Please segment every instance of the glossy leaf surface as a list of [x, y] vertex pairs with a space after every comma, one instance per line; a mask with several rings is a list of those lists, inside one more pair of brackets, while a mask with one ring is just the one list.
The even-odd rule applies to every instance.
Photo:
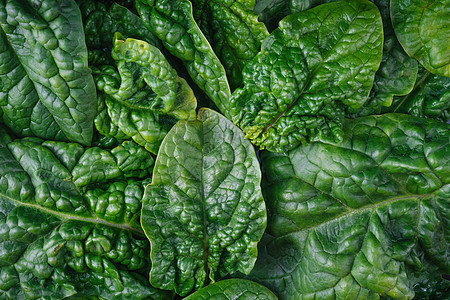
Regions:
[[153, 159], [143, 148], [129, 141], [111, 150], [104, 150], [96, 147], [85, 149], [80, 144], [48, 141], [32, 138], [13, 140], [1, 129], [0, 135], [0, 231], [0, 298], [13, 299], [60, 299], [71, 296], [101, 296], [110, 299], [137, 299], [151, 297], [164, 300], [168, 295], [149, 286], [143, 275], [149, 270], [148, 256], [149, 246], [137, 221], [141, 207], [141, 200], [146, 182], [152, 169]]
[[246, 63], [254, 57], [260, 51], [261, 43], [269, 34], [264, 24], [258, 21], [257, 16], [253, 11], [254, 4], [254, 0], [240, 0], [236, 1], [220, 0], [207, 1], [203, 0], [192, 1], [194, 12], [194, 17], [203, 33], [206, 35], [218, 57], [224, 65], [232, 91], [242, 84], [242, 70]]
[[418, 75], [418, 78], [413, 91], [409, 94], [403, 97], [395, 97], [393, 104], [389, 107], [383, 109], [382, 112], [390, 112], [407, 113], [416, 116], [437, 119], [447, 123], [450, 119], [450, 78], [431, 74], [429, 71], [421, 70]]
[[450, 77], [450, 46], [448, 42], [450, 38], [450, 18], [447, 17], [450, 13], [450, 2], [446, 0], [391, 0], [391, 13], [392, 23], [396, 34], [400, 42], [408, 55], [417, 59], [432, 73], [437, 75]]
[[73, 0], [63, 1], [48, 0], [32, 1], [0, 1], [0, 108], [3, 112], [3, 122], [19, 136], [37, 136], [43, 138], [78, 142], [88, 146], [91, 142], [93, 133], [93, 122], [96, 112], [96, 94], [94, 82], [87, 64], [87, 53], [80, 12]]
[[389, 1], [383, 0], [377, 0], [372, 2], [374, 2], [379, 9], [382, 17], [384, 37], [383, 54], [379, 69], [376, 73], [373, 86], [366, 103], [361, 108], [355, 109], [348, 109], [347, 111], [353, 113], [352, 116], [366, 116], [380, 113], [382, 107], [390, 107], [395, 96], [401, 96], [409, 94], [412, 90], [416, 81], [418, 69], [418, 64], [416, 60], [407, 55], [398, 41], [391, 24]]
[[182, 296], [205, 285], [210, 279], [214, 281], [228, 274], [238, 271], [249, 274], [257, 257], [256, 246], [264, 231], [266, 224], [265, 206], [260, 189], [260, 171], [253, 147], [244, 137], [241, 131], [223, 116], [209, 109], [201, 109], [196, 121], [179, 121], [167, 135], [161, 146], [155, 166], [152, 184], [147, 187], [144, 198], [141, 224], [152, 245], [150, 283], [156, 287], [175, 291]]
[[277, 294], [281, 299], [327, 298], [348, 299], [358, 298], [377, 299], [380, 295], [400, 299], [413, 297], [417, 273], [433, 270], [442, 274], [450, 271], [448, 259], [449, 224], [450, 150], [450, 125], [434, 121], [401, 114], [380, 115], [346, 121], [344, 139], [340, 144], [316, 143], [296, 149], [285, 155], [266, 152], [262, 157], [265, 177], [263, 184], [263, 190], [268, 208], [268, 231], [275, 237], [266, 239], [261, 249], [256, 266], [249, 278], [264, 284]]
[[192, 5], [190, 1], [184, 0], [159, 0], [155, 1], [147, 0], [138, 0], [137, 7], [140, 15], [144, 22], [152, 32], [161, 40], [168, 51], [173, 55], [181, 59], [184, 63], [193, 80], [210, 98], [215, 103], [222, 113], [228, 116], [229, 110], [228, 99], [231, 93], [224, 67], [219, 60], [202, 32], [195, 21], [192, 12]]
[[[101, 111], [95, 123], [101, 128], [103, 134], [108, 134], [121, 138], [121, 132], [130, 137], [149, 151], [156, 154], [159, 146], [165, 135], [177, 119], [195, 119], [196, 99], [191, 89], [185, 80], [179, 77], [176, 72], [157, 48], [141, 40], [129, 39], [124, 39], [120, 34], [116, 34], [114, 48], [112, 54], [117, 63], [118, 73], [112, 66], [105, 66], [94, 72], [98, 88], [106, 93], [105, 102], [107, 109], [108, 117]], [[109, 119], [115, 126], [109, 125]]]
[[232, 120], [241, 127], [246, 135], [254, 144], [272, 151], [287, 151], [296, 147], [300, 144], [322, 139], [336, 141], [342, 139], [342, 125], [345, 107], [357, 108], [364, 104], [372, 86], [374, 75], [380, 64], [383, 40], [381, 18], [375, 5], [366, 1], [346, 1], [322, 5], [301, 13], [291, 15], [282, 20], [279, 27], [263, 43], [261, 52], [244, 68], [244, 87], [235, 91], [230, 100], [232, 107]]
[[212, 299], [235, 300], [255, 299], [262, 300], [277, 300], [278, 298], [269, 290], [263, 286], [256, 283], [248, 280], [238, 279], [230, 279], [226, 280], [220, 281], [203, 288], [189, 296], [183, 299], [188, 300], [207, 300]]
[[125, 7], [113, 2], [110, 6], [106, 0], [106, 3], [88, 0], [78, 0], [77, 3], [80, 8], [82, 15], [87, 46], [89, 51], [89, 58], [90, 64], [97, 66], [100, 64], [109, 64], [114, 62], [111, 56], [111, 49], [113, 48], [114, 34], [119, 32], [128, 38], [143, 40], [157, 47], [161, 46], [160, 42], [143, 24], [141, 19], [136, 15]]

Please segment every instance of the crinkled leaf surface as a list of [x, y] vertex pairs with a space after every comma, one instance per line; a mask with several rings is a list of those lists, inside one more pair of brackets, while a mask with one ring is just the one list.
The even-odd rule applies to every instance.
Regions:
[[418, 272], [432, 271], [449, 274], [450, 268], [449, 262], [450, 162], [450, 125], [427, 119], [398, 114], [388, 114], [346, 121], [343, 140], [340, 144], [316, 143], [293, 150], [287, 155], [265, 152], [261, 159], [264, 172], [263, 191], [268, 208], [268, 232], [274, 236], [263, 241], [257, 263], [249, 278], [264, 284], [277, 294], [281, 299], [330, 298], [345, 299], [376, 299], [381, 296], [404, 299], [413, 297]]
[[110, 6], [106, 3], [88, 0], [78, 0], [77, 3], [80, 8], [82, 15], [86, 40], [86, 44], [89, 51], [89, 60], [90, 64], [98, 66], [100, 64], [109, 64], [114, 62], [111, 56], [111, 50], [113, 47], [114, 33], [119, 32], [128, 38], [143, 40], [157, 47], [161, 47], [161, 42], [144, 26], [141, 19], [136, 15], [125, 7], [113, 2]]
[[279, 27], [263, 43], [261, 52], [244, 68], [244, 87], [235, 91], [230, 99], [232, 120], [241, 127], [248, 138], [255, 144], [273, 151], [287, 151], [296, 147], [302, 143], [323, 139], [337, 141], [341, 139], [345, 107], [357, 108], [364, 104], [372, 86], [374, 75], [381, 61], [383, 39], [381, 18], [376, 6], [368, 1], [357, 0], [325, 4], [301, 13], [291, 15], [282, 20]]
[[90, 145], [93, 133], [93, 122], [96, 112], [96, 94], [94, 82], [88, 67], [87, 53], [80, 12], [74, 0], [60, 1], [50, 0], [28, 1], [2, 0], [0, 4], [0, 107], [3, 112], [3, 122], [19, 136], [38, 136], [46, 139], [67, 140]]
[[125, 134], [152, 153], [157, 153], [160, 144], [165, 135], [177, 119], [195, 119], [196, 100], [192, 90], [184, 79], [179, 77], [176, 72], [170, 65], [162, 54], [159, 49], [143, 41], [134, 39], [124, 39], [120, 34], [116, 34], [114, 48], [112, 54], [117, 63], [118, 72], [111, 66], [105, 66], [98, 70], [94, 71], [97, 87], [106, 94], [105, 100], [106, 108], [99, 113], [96, 120], [96, 125], [101, 133], [120, 138]]
[[159, 38], [170, 53], [183, 61], [194, 82], [204, 91], [217, 106], [223, 114], [228, 115], [229, 111], [228, 99], [231, 93], [224, 67], [219, 60], [205, 37], [195, 21], [193, 15], [191, 2], [187, 0], [139, 0], [136, 4], [140, 15], [144, 22], [152, 32]]
[[265, 287], [252, 281], [241, 279], [229, 279], [220, 281], [203, 288], [184, 299], [185, 300], [207, 300], [212, 299], [235, 300], [255, 299], [262, 300], [277, 300], [278, 298], [269, 290]]
[[196, 121], [179, 121], [166, 136], [160, 148], [154, 171], [152, 184], [146, 188], [143, 203], [141, 222], [143, 228], [151, 243], [152, 249], [150, 256], [152, 263], [152, 269], [150, 273], [150, 283], [156, 287], [175, 291], [182, 296], [207, 284], [210, 279], [214, 281], [230, 273], [240, 271], [247, 274], [253, 267], [257, 254], [257, 243], [263, 234], [266, 224], [265, 206], [260, 189], [260, 174], [259, 165], [253, 147], [245, 138], [241, 131], [223, 116], [209, 109], [201, 109]]
[[432, 73], [437, 75], [450, 77], [450, 18], [448, 17], [450, 13], [450, 0], [393, 0], [390, 2], [392, 23], [398, 39], [408, 55], [417, 59]]
[[390, 107], [395, 96], [401, 96], [406, 95], [411, 92], [415, 84], [418, 70], [418, 64], [416, 60], [407, 55], [398, 41], [391, 24], [389, 2], [385, 0], [377, 0], [373, 1], [380, 10], [383, 22], [384, 41], [383, 48], [383, 54], [379, 69], [376, 73], [372, 89], [366, 103], [361, 108], [355, 109], [347, 109], [355, 116], [366, 116], [380, 113], [382, 106]]
[[111, 150], [104, 150], [96, 147], [84, 149], [80, 144], [48, 141], [32, 138], [13, 140], [1, 129], [0, 134], [0, 221], [0, 298], [13, 299], [60, 299], [71, 296], [100, 296], [110, 299], [134, 299], [150, 297], [163, 300], [168, 295], [149, 286], [146, 274], [149, 268], [148, 254], [149, 245], [137, 221], [139, 216], [146, 179], [152, 170], [153, 160], [149, 153], [135, 143], [128, 141]]
[[416, 116], [437, 119], [447, 123], [450, 119], [450, 78], [437, 75], [434, 75], [427, 71], [421, 70], [418, 75], [418, 79], [412, 92], [404, 97], [395, 97], [393, 104], [389, 107], [383, 108], [382, 112], [390, 112], [407, 113]]
[[240, 0], [236, 1], [222, 0], [215, 0], [211, 1], [201, 0], [192, 1], [194, 12], [194, 17], [198, 23], [199, 27], [209, 40], [216, 54], [223, 64], [227, 73], [228, 78], [232, 91], [242, 84], [242, 70], [246, 63], [255, 56], [260, 50], [262, 41], [269, 35], [264, 23], [259, 22], [256, 14], [252, 11], [254, 6], [254, 0]]

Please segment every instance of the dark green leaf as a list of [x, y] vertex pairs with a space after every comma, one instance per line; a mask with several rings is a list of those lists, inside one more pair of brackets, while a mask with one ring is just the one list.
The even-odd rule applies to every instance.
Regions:
[[183, 61], [194, 82], [204, 91], [225, 115], [229, 115], [229, 104], [228, 99], [231, 93], [225, 71], [223, 66], [212, 49], [208, 41], [199, 28], [193, 17], [191, 1], [185, 0], [159, 0], [155, 1], [147, 0], [138, 0], [137, 7], [140, 15], [146, 25], [163, 43], [169, 52]]
[[149, 182], [141, 179], [127, 180], [127, 177], [149, 177], [153, 161], [149, 153], [142, 148], [129, 141], [111, 150], [96, 148], [85, 149], [78, 144], [31, 139], [13, 140], [2, 130], [0, 134], [0, 217], [0, 298], [15, 299], [31, 298], [60, 299], [71, 296], [99, 296], [111, 299], [141, 299], [149, 297], [157, 299], [167, 299], [168, 295], [151, 287], [142, 275], [147, 273], [149, 268], [148, 254], [149, 245], [138, 223], [144, 186]]
[[193, 0], [194, 16], [201, 30], [206, 35], [212, 46], [215, 52], [224, 65], [232, 91], [242, 85], [242, 70], [246, 63], [250, 60], [260, 51], [261, 43], [268, 35], [268, 31], [263, 23], [258, 22], [257, 15], [253, 12], [254, 0], [240, 0], [236, 1], [216, 0], [211, 1], [201, 0]]
[[300, 144], [321, 139], [336, 141], [342, 139], [342, 125], [345, 107], [358, 108], [364, 104], [372, 87], [374, 75], [380, 64], [383, 40], [381, 18], [376, 6], [370, 2], [354, 0], [324, 4], [304, 12], [288, 16], [280, 22], [280, 27], [276, 30], [264, 41], [261, 52], [244, 68], [244, 88], [235, 90], [230, 100], [233, 121], [241, 127], [246, 135], [254, 144], [273, 151], [287, 151], [296, 147]]
[[426, 69], [432, 73], [437, 75], [450, 77], [450, 18], [448, 17], [450, 13], [450, 4], [448, 0], [391, 0], [391, 16], [394, 29], [398, 39], [408, 55], [417, 59], [423, 64]]
[[153, 286], [175, 291], [182, 296], [207, 284], [210, 279], [214, 281], [228, 274], [238, 271], [249, 274], [257, 257], [256, 246], [264, 231], [266, 223], [265, 205], [260, 190], [260, 171], [253, 147], [244, 137], [241, 131], [223, 116], [209, 109], [200, 109], [197, 121], [179, 121], [167, 135], [161, 146], [155, 166], [153, 182], [147, 187], [143, 201], [142, 226], [152, 244], [150, 281]]
[[389, 107], [383, 109], [383, 112], [390, 112], [407, 113], [415, 116], [438, 119], [444, 122], [448, 122], [450, 119], [450, 78], [431, 74], [427, 71], [421, 71], [418, 75], [418, 79], [412, 92], [404, 97], [395, 97], [393, 104]]
[[16, 134], [23, 136], [38, 136], [46, 139], [67, 140], [90, 145], [93, 133], [93, 122], [96, 112], [96, 94], [94, 82], [87, 64], [87, 52], [79, 9], [73, 0], [61, 1], [51, 0], [29, 1], [1, 0], [0, 5], [0, 75], [0, 108], [3, 112], [3, 122]]
[[254, 270], [249, 278], [264, 284], [277, 294], [281, 299], [301, 299], [305, 297], [353, 299], [359, 297], [376, 300], [380, 295], [395, 298], [413, 298], [417, 270], [426, 269], [429, 263], [441, 274], [450, 271], [449, 256], [450, 186], [450, 125], [406, 115], [388, 114], [381, 116], [374, 116], [347, 121], [344, 130], [344, 140], [339, 144], [315, 143], [294, 150], [286, 155], [265, 152], [262, 158], [265, 177], [263, 189], [269, 212], [268, 230], [274, 237], [264, 242]]

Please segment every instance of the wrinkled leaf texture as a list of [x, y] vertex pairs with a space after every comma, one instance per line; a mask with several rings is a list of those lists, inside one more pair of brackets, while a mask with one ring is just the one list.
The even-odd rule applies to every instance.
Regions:
[[88, 66], [85, 39], [79, 9], [73, 0], [61, 1], [27, 1], [1, 0], [0, 6], [0, 109], [3, 113], [3, 122], [16, 134], [23, 136], [34, 136], [50, 139], [78, 142], [85, 145], [90, 145], [93, 134], [93, 122], [96, 112], [96, 95], [95, 86]]
[[100, 296], [110, 299], [134, 299], [150, 297], [157, 299], [167, 299], [168, 295], [149, 286], [147, 276], [149, 265], [148, 259], [149, 245], [138, 222], [144, 188], [153, 166], [153, 159], [147, 151], [129, 140], [109, 151], [97, 147], [83, 148], [80, 144], [49, 141], [43, 141], [36, 138], [13, 139], [2, 129], [0, 135], [0, 221], [0, 298], [13, 299], [35, 298], [60, 299], [71, 296]]
[[143, 228], [151, 243], [151, 251], [152, 269], [150, 273], [150, 283], [156, 287], [169, 290], [175, 290], [177, 294], [183, 296], [227, 275], [238, 271], [248, 274], [252, 269], [257, 257], [257, 244], [266, 227], [266, 211], [260, 188], [261, 175], [254, 149], [250, 143], [233, 123], [218, 113], [208, 109], [201, 109], [195, 121], [179, 121], [166, 136], [160, 148], [155, 165], [152, 184], [147, 187], [144, 195], [141, 222]]
[[[398, 114], [388, 114], [380, 116], [373, 116], [346, 121], [344, 140], [338, 144], [320, 142], [296, 149], [286, 155], [266, 152], [261, 156], [264, 174], [263, 191], [268, 208], [268, 231], [271, 235], [261, 245], [259, 258], [249, 278], [266, 285], [282, 299], [328, 298], [349, 299], [359, 298], [376, 299], [380, 296], [404, 299], [413, 297], [418, 274], [448, 274], [450, 267], [448, 257], [450, 197], [450, 125], [436, 121]], [[435, 284], [443, 278], [432, 275]]]
[[295, 148], [300, 144], [318, 140], [339, 141], [342, 137], [342, 125], [346, 107], [357, 108], [364, 104], [372, 87], [375, 73], [379, 66], [382, 54], [382, 43], [383, 39], [381, 18], [377, 6], [367, 1], [351, 0], [320, 5], [309, 10], [288, 16], [281, 21], [279, 27], [263, 42], [261, 52], [247, 64], [243, 71], [244, 87], [235, 91], [230, 99], [232, 119], [254, 144], [272, 151], [285, 152]]

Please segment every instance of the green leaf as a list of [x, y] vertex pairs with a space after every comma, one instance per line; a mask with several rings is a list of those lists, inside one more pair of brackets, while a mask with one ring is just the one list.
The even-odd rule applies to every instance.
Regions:
[[229, 106], [228, 99], [231, 93], [224, 68], [205, 37], [195, 21], [192, 12], [192, 5], [190, 1], [186, 0], [159, 0], [155, 1], [147, 0], [139, 0], [136, 4], [140, 15], [144, 23], [158, 38], [162, 40], [163, 44], [171, 54], [181, 59], [184, 63], [193, 80], [211, 99], [225, 116], [229, 114]]
[[427, 70], [436, 75], [450, 77], [450, 46], [448, 42], [450, 38], [450, 18], [447, 17], [450, 13], [450, 2], [446, 0], [391, 0], [391, 12], [392, 24], [398, 39], [408, 55], [415, 58], [421, 62]]
[[143, 24], [141, 19], [126, 8], [114, 2], [110, 6], [102, 2], [97, 2], [89, 0], [78, 0], [77, 3], [80, 8], [82, 14], [87, 47], [90, 51], [89, 56], [90, 64], [95, 65], [112, 63], [114, 62], [111, 56], [111, 50], [113, 46], [114, 35], [117, 31], [129, 38], [139, 39], [147, 42], [156, 47], [162, 47], [161, 43]]
[[279, 27], [263, 43], [261, 52], [244, 68], [244, 87], [235, 91], [230, 99], [232, 108], [231, 112], [233, 121], [241, 127], [246, 135], [254, 144], [272, 151], [287, 151], [296, 147], [300, 144], [318, 140], [326, 140], [339, 141], [342, 137], [342, 125], [345, 107], [358, 108], [364, 104], [372, 87], [374, 75], [380, 64], [383, 40], [381, 18], [376, 6], [370, 2], [354, 0], [324, 4], [304, 12], [291, 15], [282, 20]]
[[418, 69], [418, 63], [414, 58], [410, 58], [404, 51], [397, 39], [391, 24], [389, 2], [382, 0], [377, 0], [373, 1], [378, 7], [382, 16], [384, 36], [383, 54], [379, 69], [375, 75], [374, 83], [367, 102], [361, 108], [355, 109], [348, 109], [347, 111], [353, 113], [351, 117], [358, 116], [366, 116], [380, 113], [382, 106], [388, 107], [391, 106], [394, 96], [401, 96], [409, 94], [412, 90], [416, 80]]
[[150, 281], [153, 286], [164, 289], [173, 290], [183, 296], [208, 284], [209, 278], [213, 281], [236, 271], [247, 273], [252, 269], [257, 255], [256, 246], [264, 231], [266, 224], [265, 206], [260, 189], [260, 172], [258, 162], [253, 148], [237, 127], [224, 117], [210, 109], [201, 109], [196, 121], [179, 121], [167, 135], [160, 148], [153, 175], [153, 182], [146, 189], [143, 201], [141, 224], [152, 245]]
[[96, 112], [96, 94], [94, 82], [87, 64], [87, 52], [79, 9], [73, 0], [63, 1], [48, 0], [34, 1], [20, 1], [2, 0], [0, 4], [0, 75], [0, 108], [3, 112], [3, 122], [16, 134], [22, 136], [36, 136], [49, 139], [78, 142], [89, 146], [93, 135], [93, 122]]
[[[168, 294], [154, 289], [142, 275], [147, 273], [149, 268], [148, 253], [149, 245], [138, 222], [141, 206], [141, 200], [147, 181], [136, 177], [148, 177], [153, 161], [149, 153], [130, 141], [110, 150], [95, 148], [84, 149], [80, 144], [48, 141], [30, 138], [12, 140], [4, 131], [0, 130], [0, 213], [0, 298], [15, 299], [35, 298], [58, 299], [73, 296], [99, 296], [111, 299], [143, 299], [149, 297], [156, 299], [167, 299]], [[127, 180], [127, 175], [136, 178]], [[105, 185], [105, 175], [109, 181]]]
[[176, 72], [157, 48], [141, 40], [125, 39], [117, 32], [112, 55], [117, 62], [118, 72], [111, 66], [105, 66], [94, 72], [98, 89], [106, 93], [105, 100], [107, 115], [101, 110], [96, 120], [100, 132], [121, 139], [124, 133], [152, 153], [157, 153], [159, 145], [166, 134], [177, 119], [195, 119], [196, 100], [192, 90], [184, 79], [179, 77]]
[[327, 298], [348, 299], [361, 298], [376, 299], [381, 296], [404, 299], [413, 297], [417, 273], [431, 265], [441, 274], [450, 272], [450, 265], [448, 259], [450, 195], [450, 125], [434, 121], [401, 114], [388, 114], [346, 121], [344, 130], [345, 134], [342, 143], [314, 143], [294, 150], [285, 155], [265, 152], [262, 157], [264, 175], [263, 190], [268, 209], [268, 232], [274, 236], [261, 243], [260, 255], [254, 270], [248, 278], [266, 285], [282, 299]]
[[242, 70], [246, 63], [254, 57], [260, 51], [261, 43], [269, 34], [264, 24], [258, 21], [257, 16], [253, 11], [254, 0], [240, 0], [236, 1], [216, 0], [212, 1], [198, 0], [192, 1], [194, 12], [194, 16], [201, 30], [206, 35], [212, 46], [215, 52], [224, 65], [232, 91], [242, 84]]
[[195, 300], [222, 299], [247, 299], [270, 300], [277, 300], [278, 298], [269, 290], [263, 286], [251, 281], [242, 279], [228, 279], [211, 284], [187, 297], [183, 300]]
[[450, 78], [431, 74], [427, 71], [420, 71], [418, 75], [418, 79], [412, 92], [404, 97], [395, 97], [393, 104], [389, 107], [383, 109], [383, 112], [392, 112], [405, 113], [420, 117], [431, 118], [437, 119], [447, 123], [450, 119]]

